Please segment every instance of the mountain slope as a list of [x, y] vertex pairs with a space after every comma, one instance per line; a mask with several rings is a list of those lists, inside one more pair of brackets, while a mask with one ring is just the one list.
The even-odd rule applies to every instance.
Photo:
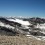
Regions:
[[45, 40], [45, 19], [37, 18], [28, 18], [30, 19], [25, 18], [21, 19], [23, 18], [10, 18], [6, 17], [8, 18], [2, 17], [0, 17], [0, 35], [12, 35], [13, 36], [17, 34], [22, 34], [28, 37], [29, 39], [30, 36], [37, 39], [37, 38], [42, 39], [44, 38]]

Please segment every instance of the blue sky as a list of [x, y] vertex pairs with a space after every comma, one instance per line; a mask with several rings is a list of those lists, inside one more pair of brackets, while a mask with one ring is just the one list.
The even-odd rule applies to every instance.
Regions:
[[17, 16], [30, 17], [45, 17], [45, 0], [0, 0], [0, 16]]

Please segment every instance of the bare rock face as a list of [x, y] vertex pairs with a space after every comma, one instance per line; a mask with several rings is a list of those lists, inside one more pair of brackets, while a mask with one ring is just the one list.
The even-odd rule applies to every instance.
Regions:
[[45, 19], [37, 18], [28, 18], [30, 19], [24, 18], [10, 18], [0, 17], [0, 35], [2, 35], [15, 36], [17, 34], [22, 34], [28, 37], [30, 37], [30, 36], [37, 39], [41, 40], [44, 39], [45, 41]]

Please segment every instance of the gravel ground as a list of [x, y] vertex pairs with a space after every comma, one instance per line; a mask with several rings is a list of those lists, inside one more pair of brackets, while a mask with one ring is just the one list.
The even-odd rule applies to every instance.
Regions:
[[24, 36], [0, 36], [0, 45], [45, 45], [45, 41], [42, 41], [36, 40], [32, 38], [28, 38]]

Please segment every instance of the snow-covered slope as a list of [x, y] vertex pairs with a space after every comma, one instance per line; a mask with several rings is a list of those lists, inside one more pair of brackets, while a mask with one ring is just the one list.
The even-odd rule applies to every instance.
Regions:
[[[32, 37], [37, 39], [40, 40], [44, 39], [45, 41], [45, 20], [40, 19], [40, 18], [35, 19], [37, 18], [33, 19], [35, 18], [26, 19], [16, 18], [10, 18], [6, 17], [8, 18], [2, 17], [0, 17], [0, 29], [1, 31], [6, 30], [6, 31], [10, 30], [10, 31], [14, 32], [14, 36], [15, 34], [15, 32], [19, 34], [21, 34], [25, 35], [29, 38]], [[44, 21], [44, 23], [42, 22]], [[26, 20], [26, 21], [25, 22], [25, 20]], [[39, 20], [39, 21], [38, 22], [38, 20]]]
[[0, 26], [5, 27], [10, 29], [14, 29], [14, 27], [9, 25], [10, 24], [7, 24], [0, 22]]
[[34, 27], [39, 28], [43, 30], [44, 29], [45, 31], [45, 23], [41, 24], [36, 24], [38, 25]]
[[15, 22], [17, 22], [23, 25], [29, 25], [31, 24], [27, 21], [25, 21], [18, 19], [13, 20], [15, 19], [7, 19], [7, 20]]
[[22, 25], [23, 27], [28, 28], [30, 28], [28, 26], [33, 24], [29, 23], [29, 21], [25, 21], [18, 19], [6, 19], [13, 22], [16, 22]]

